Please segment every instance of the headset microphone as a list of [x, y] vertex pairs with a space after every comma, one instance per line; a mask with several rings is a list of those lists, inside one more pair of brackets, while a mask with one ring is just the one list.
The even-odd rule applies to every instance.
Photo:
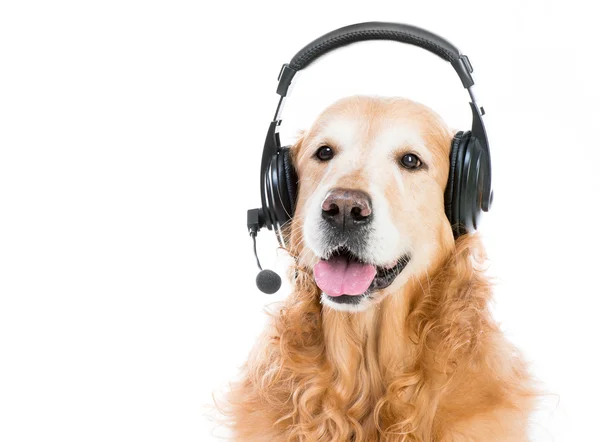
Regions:
[[273, 294], [277, 292], [281, 286], [282, 281], [280, 276], [275, 272], [271, 270], [262, 268], [257, 254], [256, 245], [256, 236], [260, 226], [260, 210], [256, 209], [248, 210], [248, 228], [253, 241], [253, 246], [254, 254], [256, 259], [257, 265], [260, 270], [256, 278], [256, 284], [259, 290], [266, 294]]

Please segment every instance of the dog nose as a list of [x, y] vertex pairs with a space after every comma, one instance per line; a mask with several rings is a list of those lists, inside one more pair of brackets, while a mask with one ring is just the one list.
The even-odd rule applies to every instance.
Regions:
[[362, 191], [347, 189], [332, 189], [321, 204], [322, 210], [322, 217], [332, 225], [341, 230], [350, 230], [355, 227], [369, 223], [372, 218], [372, 213], [371, 200], [368, 194]]

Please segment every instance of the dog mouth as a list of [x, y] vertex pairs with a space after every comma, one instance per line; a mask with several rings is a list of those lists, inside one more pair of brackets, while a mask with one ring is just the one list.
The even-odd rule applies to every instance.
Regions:
[[406, 254], [399, 258], [394, 264], [386, 266], [378, 266], [364, 261], [345, 247], [335, 249], [327, 258], [321, 258], [313, 270], [316, 283], [330, 301], [345, 304], [358, 304], [365, 297], [369, 297], [374, 291], [383, 289], [389, 286], [403, 270], [410, 260], [410, 256]]

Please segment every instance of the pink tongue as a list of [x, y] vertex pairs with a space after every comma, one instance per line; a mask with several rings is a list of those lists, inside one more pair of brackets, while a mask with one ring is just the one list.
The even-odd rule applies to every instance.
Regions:
[[376, 274], [376, 268], [372, 265], [364, 264], [356, 262], [349, 262], [343, 255], [326, 260], [320, 260], [315, 266], [313, 270], [315, 279], [317, 284], [327, 295], [335, 297], [343, 295], [361, 295], [368, 289]]

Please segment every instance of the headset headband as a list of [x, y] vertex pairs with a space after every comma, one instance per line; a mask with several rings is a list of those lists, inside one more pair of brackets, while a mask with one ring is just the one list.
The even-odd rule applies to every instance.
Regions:
[[[270, 125], [265, 142], [261, 166], [261, 200], [263, 208], [268, 208], [266, 194], [272, 190], [263, 186], [265, 174], [267, 173], [271, 158], [275, 155], [280, 147], [278, 128], [282, 121], [280, 117], [289, 87], [296, 73], [309, 65], [320, 57], [333, 50], [356, 42], [374, 40], [387, 40], [400, 42], [420, 47], [451, 63], [471, 98], [470, 106], [472, 111], [472, 127], [471, 131], [475, 142], [479, 143], [486, 154], [483, 160], [488, 163], [488, 170], [492, 170], [487, 137], [482, 118], [484, 110], [477, 105], [472, 89], [474, 81], [471, 75], [473, 68], [467, 56], [463, 54], [447, 40], [431, 32], [414, 26], [398, 23], [376, 22], [366, 22], [343, 27], [323, 35], [307, 45], [296, 54], [289, 63], [283, 65], [279, 74], [277, 92], [280, 98], [274, 118]], [[491, 179], [483, 189], [482, 207], [485, 212], [489, 209], [491, 194]], [[269, 219], [269, 213], [262, 213], [265, 218], [260, 221], [269, 227], [277, 225], [273, 220]]]
[[474, 82], [470, 74], [473, 70], [466, 55], [461, 55], [459, 50], [447, 40], [426, 30], [414, 26], [397, 23], [370, 22], [351, 25], [333, 31], [318, 38], [303, 48], [294, 56], [289, 64], [283, 67], [277, 92], [285, 97], [289, 85], [296, 72], [303, 69], [322, 56], [335, 49], [361, 41], [380, 40], [388, 40], [413, 45], [424, 49], [451, 63], [459, 76], [465, 88], [472, 86]]

